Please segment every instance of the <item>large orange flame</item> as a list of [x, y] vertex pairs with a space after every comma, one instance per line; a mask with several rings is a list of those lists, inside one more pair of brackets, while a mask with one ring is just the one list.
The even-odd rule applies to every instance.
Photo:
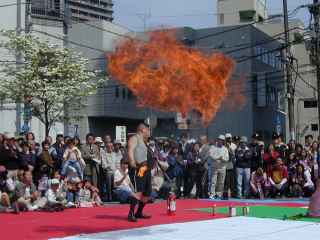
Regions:
[[205, 124], [207, 124], [212, 120], [219, 108], [227, 93], [227, 83], [234, 69], [235, 64], [232, 59], [220, 53], [206, 55], [195, 49], [185, 46], [177, 40], [174, 32], [170, 31], [156, 31], [150, 33], [148, 42], [130, 39], [123, 42], [117, 47], [116, 51], [109, 56], [108, 68], [113, 76], [132, 91], [137, 96], [139, 105], [151, 107], [159, 110], [179, 112], [185, 115], [194, 110], [200, 113]]

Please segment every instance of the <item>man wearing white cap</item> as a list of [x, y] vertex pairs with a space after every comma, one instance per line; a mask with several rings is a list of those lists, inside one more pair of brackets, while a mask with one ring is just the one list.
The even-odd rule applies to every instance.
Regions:
[[45, 195], [47, 202], [46, 206], [47, 206], [48, 209], [58, 211], [63, 210], [64, 206], [65, 203], [66, 205], [66, 200], [63, 194], [62, 195], [62, 191], [59, 191], [60, 183], [61, 182], [57, 179], [55, 178], [50, 181], [51, 188], [47, 190], [47, 191]]
[[217, 198], [222, 196], [222, 191], [223, 191], [226, 172], [226, 167], [227, 163], [229, 160], [229, 154], [228, 150], [225, 146], [225, 140], [226, 140], [224, 135], [220, 135], [217, 140], [217, 144], [216, 145], [211, 147], [210, 152], [210, 156], [212, 160], [212, 179], [211, 190], [209, 194], [210, 199], [211, 198]]

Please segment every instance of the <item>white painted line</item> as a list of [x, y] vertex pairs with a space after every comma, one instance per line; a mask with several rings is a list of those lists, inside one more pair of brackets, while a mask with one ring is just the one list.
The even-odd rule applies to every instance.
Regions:
[[286, 221], [270, 219], [263, 219], [247, 217], [233, 217], [235, 218], [230, 218], [183, 223], [161, 225], [125, 230], [73, 236], [64, 238], [56, 238], [51, 240], [100, 240], [104, 239], [111, 240], [198, 240], [196, 239], [205, 240], [259, 240], [263, 239], [272, 240], [281, 240], [288, 239], [292, 240], [311, 239], [316, 239], [319, 237], [320, 229], [320, 224], [300, 221]]

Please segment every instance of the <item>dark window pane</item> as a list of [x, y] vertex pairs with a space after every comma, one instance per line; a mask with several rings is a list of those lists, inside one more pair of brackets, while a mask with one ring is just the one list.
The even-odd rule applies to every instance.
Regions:
[[119, 87], [116, 87], [115, 90], [115, 97], [118, 98], [119, 96]]
[[308, 101], [304, 101], [304, 108], [317, 108], [317, 101], [307, 100]]
[[314, 131], [318, 131], [318, 124], [311, 124], [311, 130]]

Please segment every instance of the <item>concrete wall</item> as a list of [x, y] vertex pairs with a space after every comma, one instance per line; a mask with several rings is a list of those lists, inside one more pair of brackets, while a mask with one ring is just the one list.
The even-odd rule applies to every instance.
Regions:
[[[298, 69], [299, 72], [304, 81], [293, 72], [293, 76], [294, 82], [296, 78], [295, 110], [295, 115], [296, 137], [298, 141], [303, 141], [304, 137], [309, 134], [314, 134], [312, 135], [317, 136], [317, 132], [311, 130], [311, 124], [317, 124], [318, 115], [317, 108], [304, 108], [303, 104], [304, 100], [308, 100], [316, 98], [316, 94], [315, 90], [316, 84], [316, 76], [314, 70], [314, 66], [310, 65], [309, 53], [306, 50], [304, 43], [300, 43], [292, 46], [291, 50], [292, 50], [293, 57], [297, 59]], [[272, 22], [267, 24], [257, 24], [257, 28], [271, 36], [273, 36], [283, 32], [283, 23], [281, 19], [277, 19]], [[302, 22], [298, 20], [293, 19], [289, 24], [289, 29], [295, 29], [290, 32], [290, 38], [293, 42], [295, 34], [303, 34], [303, 30], [304, 26]], [[288, 124], [288, 118], [287, 120], [287, 126]]]
[[[251, 136], [254, 131], [260, 131], [268, 137], [275, 131], [275, 118], [277, 106], [268, 104], [257, 109], [253, 100], [252, 75], [257, 73], [262, 75], [268, 72], [273, 72], [279, 70], [270, 65], [263, 62], [257, 58], [253, 58], [241, 63], [237, 63], [233, 81], [242, 77], [246, 82], [245, 88], [243, 92], [246, 99], [246, 103], [244, 107], [240, 109], [228, 109], [227, 104], [223, 104], [216, 116], [207, 129], [192, 130], [193, 133], [204, 134], [207, 130], [210, 137], [215, 137], [219, 134], [229, 132], [235, 135], [240, 135]], [[255, 43], [268, 40], [270, 37], [253, 27], [248, 27], [234, 30], [235, 26], [229, 27], [223, 27], [208, 29], [201, 29], [197, 31], [196, 38], [200, 38], [205, 36], [212, 35], [213, 36], [196, 42], [195, 46], [203, 50], [211, 51], [215, 49], [227, 53], [237, 61], [256, 55], [251, 47]], [[268, 51], [279, 47], [279, 42], [274, 42], [265, 46]], [[259, 98], [262, 94], [266, 95], [266, 89], [260, 87], [256, 93]], [[283, 80], [281, 73], [277, 82]], [[279, 86], [278, 90], [283, 92], [283, 86]], [[283, 129], [286, 123], [282, 121], [281, 125]], [[243, 49], [239, 51], [240, 45]], [[271, 85], [276, 83], [269, 82]], [[218, 33], [225, 32], [222, 34]]]
[[[267, 19], [266, 2], [265, 0], [217, 0], [217, 10], [218, 14], [217, 17], [217, 21], [219, 25], [226, 25], [224, 26], [232, 25], [241, 24], [239, 12], [242, 11], [252, 10], [256, 11], [256, 19], [254, 20], [258, 20], [257, 16], [261, 16], [263, 19]], [[223, 18], [223, 22], [221, 18], [221, 16]]]

